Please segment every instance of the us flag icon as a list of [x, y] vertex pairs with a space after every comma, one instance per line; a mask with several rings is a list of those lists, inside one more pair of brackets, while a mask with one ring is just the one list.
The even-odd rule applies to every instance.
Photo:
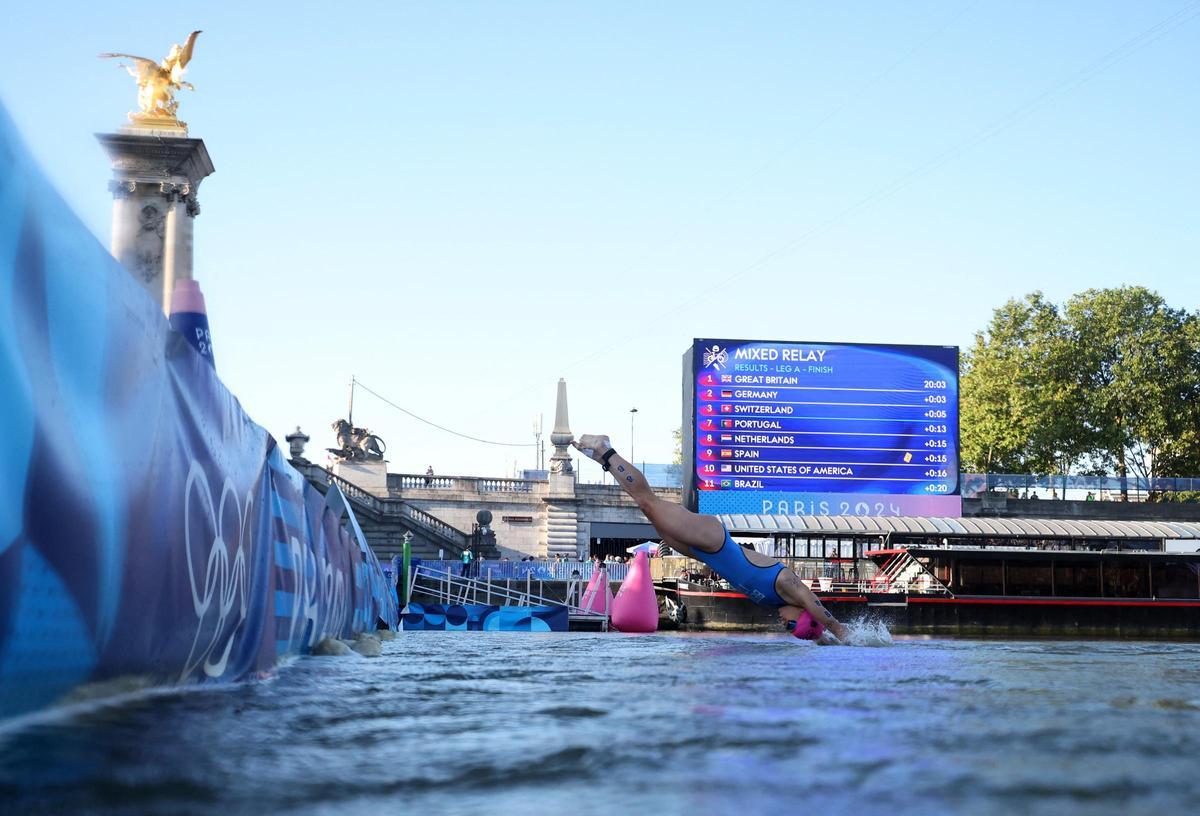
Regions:
[[733, 397], [733, 393], [732, 390], [721, 390], [721, 398], [728, 399]]
[[720, 454], [720, 458], [733, 458], [733, 451], [730, 449], [721, 449]]
[[732, 413], [732, 405], [728, 404], [721, 404], [720, 409], [721, 413]]
[[721, 422], [721, 428], [732, 429], [733, 427], [733, 420], [729, 419], [722, 419]]
[[732, 434], [720, 434], [720, 441], [723, 443], [732, 443]]
[[726, 464], [720, 465], [720, 473], [732, 473], [732, 465]]

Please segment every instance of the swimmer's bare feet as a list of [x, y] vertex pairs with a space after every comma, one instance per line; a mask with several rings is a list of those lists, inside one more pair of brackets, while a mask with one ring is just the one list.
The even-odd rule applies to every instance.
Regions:
[[589, 434], [580, 436], [578, 440], [573, 440], [571, 444], [585, 455], [598, 462], [602, 461], [601, 457], [613, 447], [607, 435], [593, 435]]

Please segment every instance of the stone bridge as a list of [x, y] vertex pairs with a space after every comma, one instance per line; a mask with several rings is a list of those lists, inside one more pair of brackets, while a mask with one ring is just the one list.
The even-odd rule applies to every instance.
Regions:
[[[317, 465], [293, 463], [322, 491], [334, 480], [352, 502], [367, 539], [381, 560], [400, 553], [404, 532], [411, 533], [414, 555], [427, 558], [456, 557], [471, 539], [478, 510], [490, 510], [498, 551], [482, 555], [518, 560], [526, 556], [568, 555], [573, 558], [587, 558], [593, 544], [606, 540], [639, 541], [659, 538], [643, 514], [619, 486], [578, 484], [573, 477], [553, 473], [546, 479], [525, 479], [385, 473], [381, 462], [376, 473], [359, 464], [330, 471]], [[681, 499], [679, 488], [654, 488], [657, 494], [675, 503]]]

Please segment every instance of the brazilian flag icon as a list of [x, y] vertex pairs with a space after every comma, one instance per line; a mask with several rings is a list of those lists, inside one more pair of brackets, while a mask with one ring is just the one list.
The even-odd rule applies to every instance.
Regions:
[[732, 488], [732, 480], [728, 479], [722, 479], [721, 482], [721, 488]]

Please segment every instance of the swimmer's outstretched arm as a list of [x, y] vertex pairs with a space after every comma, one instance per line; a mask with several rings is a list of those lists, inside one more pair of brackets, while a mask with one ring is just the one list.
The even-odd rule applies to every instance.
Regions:
[[[691, 548], [710, 553], [715, 552], [725, 543], [725, 529], [714, 516], [693, 513], [680, 505], [659, 498], [655, 494], [642, 473], [614, 451], [608, 459], [609, 472], [632, 498], [666, 543], [686, 556], [691, 556]], [[791, 606], [806, 608], [815, 619], [822, 622], [840, 639], [845, 640], [846, 628], [823, 605], [820, 601], [800, 580], [796, 574], [785, 566], [775, 584], [781, 598]], [[584, 435], [571, 444], [590, 458], [603, 464], [605, 454], [613, 449], [608, 437], [601, 435]]]

